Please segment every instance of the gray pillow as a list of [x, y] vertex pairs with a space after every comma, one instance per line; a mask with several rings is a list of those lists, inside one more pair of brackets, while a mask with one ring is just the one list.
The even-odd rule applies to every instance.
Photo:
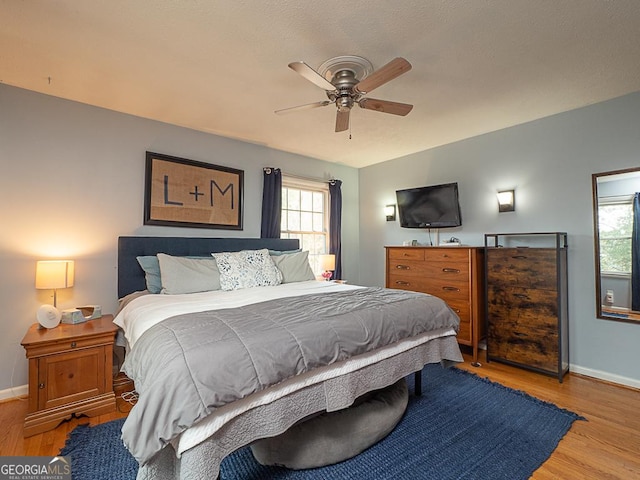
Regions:
[[157, 257], [154, 255], [152, 256], [140, 256], [136, 257], [138, 262], [145, 273], [145, 278], [147, 289], [150, 293], [157, 294], [161, 292], [162, 286], [160, 268]]
[[270, 248], [269, 253], [271, 256], [278, 256], [283, 255], [300, 252], [302, 251], [302, 249], [288, 250], [287, 251], [273, 250], [272, 251]]
[[161, 293], [168, 294], [175, 294], [194, 293], [206, 291], [220, 290], [220, 274], [216, 262], [213, 258], [205, 257], [199, 258], [175, 257], [161, 253], [157, 255], [161, 274], [162, 288]]
[[282, 272], [282, 283], [290, 283], [311, 280], [315, 280], [315, 276], [309, 264], [308, 257], [309, 251], [304, 251], [300, 252], [288, 253], [277, 255], [270, 255], [276, 267]]

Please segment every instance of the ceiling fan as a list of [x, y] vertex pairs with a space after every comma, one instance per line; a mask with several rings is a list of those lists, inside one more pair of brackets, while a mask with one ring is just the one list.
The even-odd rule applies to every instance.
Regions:
[[335, 104], [337, 108], [335, 132], [341, 132], [349, 129], [350, 112], [352, 107], [356, 104], [365, 109], [402, 116], [406, 115], [412, 110], [413, 105], [383, 100], [368, 98], [365, 95], [384, 84], [409, 71], [413, 67], [405, 58], [397, 57], [374, 72], [373, 65], [367, 60], [358, 56], [338, 56], [330, 59], [323, 63], [317, 72], [303, 61], [293, 62], [287, 66], [303, 77], [326, 91], [328, 100], [277, 110], [275, 114], [283, 114]]

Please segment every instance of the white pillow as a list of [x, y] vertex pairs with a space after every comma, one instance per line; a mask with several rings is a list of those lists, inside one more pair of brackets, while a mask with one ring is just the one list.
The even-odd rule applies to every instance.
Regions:
[[211, 253], [216, 261], [220, 274], [220, 283], [222, 290], [233, 290], [263, 286], [273, 286], [282, 283], [282, 274], [274, 264], [267, 249], [261, 250], [246, 250], [238, 252], [231, 252]]
[[174, 294], [193, 293], [207, 291], [220, 290], [220, 273], [218, 270], [216, 261], [208, 257], [196, 258], [176, 257], [161, 253], [157, 254], [160, 271], [162, 286], [161, 294]]
[[271, 254], [272, 259], [277, 268], [281, 271], [283, 278], [282, 283], [300, 282], [302, 281], [315, 280], [315, 275], [309, 264], [308, 257], [309, 252], [307, 251], [284, 253], [277, 255]]

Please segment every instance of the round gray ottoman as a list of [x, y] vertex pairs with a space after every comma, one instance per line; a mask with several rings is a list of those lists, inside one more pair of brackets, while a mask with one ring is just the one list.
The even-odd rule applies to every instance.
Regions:
[[252, 452], [257, 461], [263, 465], [283, 466], [292, 469], [302, 469], [313, 468], [337, 463], [355, 456], [385, 437], [393, 430], [404, 414], [408, 401], [408, 391], [406, 381], [402, 379], [389, 387], [363, 395], [350, 407], [343, 410], [321, 414], [301, 423], [296, 424], [279, 436], [258, 440], [251, 445]]

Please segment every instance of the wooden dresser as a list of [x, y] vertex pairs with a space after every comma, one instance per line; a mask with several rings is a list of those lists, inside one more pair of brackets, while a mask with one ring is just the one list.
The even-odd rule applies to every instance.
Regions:
[[460, 316], [460, 329], [458, 335], [458, 343], [473, 347], [473, 362], [477, 364], [479, 342], [485, 334], [483, 275], [484, 261], [483, 257], [484, 249], [480, 247], [451, 246], [447, 247], [402, 247], [386, 246], [386, 287], [428, 293], [443, 299]]
[[[569, 368], [567, 278], [567, 233], [538, 233], [534, 234], [485, 234], [486, 254], [486, 302], [488, 327], [487, 336], [487, 359], [500, 361], [558, 377], [560, 382]], [[550, 247], [540, 246], [544, 237], [551, 243]], [[526, 246], [531, 242], [535, 246]]]

